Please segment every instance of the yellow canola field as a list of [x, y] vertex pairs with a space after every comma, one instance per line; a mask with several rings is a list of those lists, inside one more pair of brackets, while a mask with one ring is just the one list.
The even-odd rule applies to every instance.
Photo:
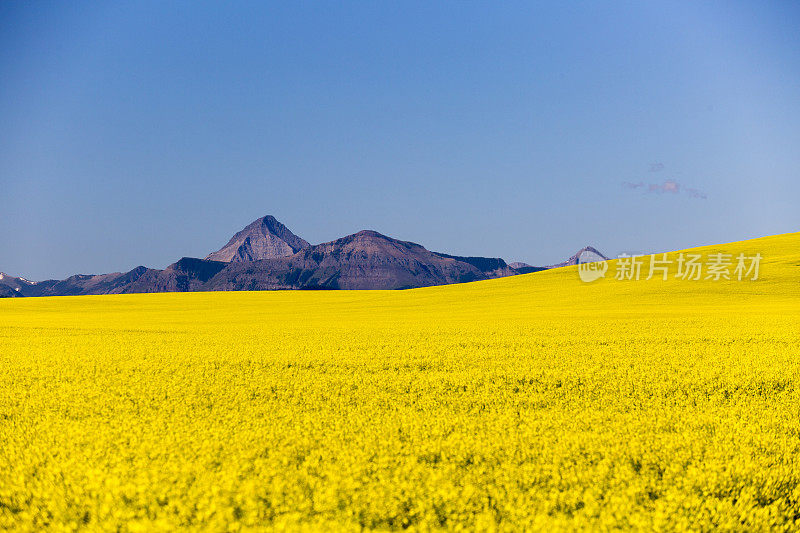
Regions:
[[797, 530], [800, 518], [800, 232], [700, 249], [698, 253], [762, 254], [759, 280], [682, 280], [674, 278], [630, 281], [613, 280], [617, 262], [611, 262], [605, 278], [584, 284], [573, 267], [484, 282], [407, 291], [194, 293], [65, 297], [0, 300], [0, 529], [143, 531], [184, 529], [209, 531], [411, 529], [547, 530], [624, 529], [669, 530]]

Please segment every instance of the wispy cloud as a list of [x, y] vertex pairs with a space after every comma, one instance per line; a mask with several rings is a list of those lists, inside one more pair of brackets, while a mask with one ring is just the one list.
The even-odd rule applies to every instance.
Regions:
[[656, 183], [651, 183], [648, 188], [648, 192], [667, 193], [678, 194], [681, 189], [681, 185], [675, 181], [669, 179], [660, 184]]
[[[650, 194], [674, 194], [672, 195], [684, 194], [692, 198], [704, 199], [708, 198], [705, 193], [697, 189], [684, 186], [673, 179], [666, 179], [661, 182], [644, 182], [646, 181], [632, 182], [628, 181], [622, 182], [622, 187], [628, 189], [637, 190], [641, 189], [644, 192]], [[649, 164], [649, 173], [659, 173], [665, 170], [665, 164], [661, 162], [654, 162]]]
[[632, 183], [634, 182], [623, 182], [622, 185], [623, 187], [633, 189], [637, 189], [645, 186], [645, 182]]
[[662, 182], [656, 183], [645, 183], [644, 181], [636, 182], [623, 182], [622, 185], [624, 188], [636, 190], [640, 189], [646, 193], [663, 194], [684, 194], [692, 198], [705, 199], [707, 198], [706, 194], [699, 190], [694, 188], [685, 187], [676, 181], [671, 179], [667, 179]]

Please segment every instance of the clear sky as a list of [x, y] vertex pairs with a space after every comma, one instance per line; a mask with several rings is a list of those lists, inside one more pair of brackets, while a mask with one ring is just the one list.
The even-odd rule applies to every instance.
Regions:
[[589, 243], [611, 256], [623, 251], [654, 252], [800, 230], [800, 2], [419, 2], [79, 2], [20, 2], [0, 2], [0, 271], [35, 279], [126, 270], [138, 265], [161, 268], [183, 256], [205, 257], [251, 220], [270, 213], [313, 244], [368, 228], [452, 254], [497, 256], [537, 264], [555, 263]]

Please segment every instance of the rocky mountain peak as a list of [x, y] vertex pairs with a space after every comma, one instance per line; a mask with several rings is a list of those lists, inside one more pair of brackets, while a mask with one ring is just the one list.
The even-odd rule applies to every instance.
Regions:
[[565, 266], [575, 265], [579, 263], [584, 263], [609, 260], [610, 259], [595, 248], [591, 246], [585, 246], [568, 259], [560, 263], [554, 265], [550, 265], [544, 268], [557, 268]]
[[243, 262], [289, 256], [309, 246], [308, 242], [292, 233], [288, 228], [271, 215], [267, 215], [256, 220], [234, 235], [226, 245], [218, 251], [208, 255], [205, 259], [226, 262]]

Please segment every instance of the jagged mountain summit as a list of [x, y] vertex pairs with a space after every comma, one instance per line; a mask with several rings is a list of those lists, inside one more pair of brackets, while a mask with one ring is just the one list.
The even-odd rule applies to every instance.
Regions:
[[395, 239], [371, 230], [366, 230], [322, 244], [312, 245], [294, 234], [272, 216], [265, 216], [253, 222], [232, 237], [226, 246], [204, 259], [185, 257], [161, 270], [139, 266], [128, 272], [96, 275], [75, 275], [66, 279], [37, 282], [0, 274], [0, 297], [17, 297], [162, 292], [299, 289], [403, 289], [483, 280], [532, 272], [592, 260], [606, 260], [605, 256], [592, 247], [586, 247], [565, 262], [547, 267], [536, 267], [521, 263], [507, 264], [502, 258], [464, 257], [430, 251], [416, 243]]
[[271, 215], [268, 215], [256, 220], [234, 235], [224, 247], [217, 251], [208, 255], [205, 260], [228, 262], [237, 262], [254, 261], [288, 256], [310, 246], [308, 242], [297, 236]]
[[592, 246], [586, 246], [578, 251], [572, 256], [563, 262], [545, 267], [546, 269], [557, 268], [585, 263], [603, 261], [609, 260], [610, 259]]
[[595, 248], [591, 246], [586, 246], [564, 261], [556, 264], [545, 266], [535, 266], [522, 262], [515, 262], [509, 263], [509, 266], [515, 270], [518, 274], [523, 274], [574, 265], [582, 263], [605, 261], [610, 259], [604, 255]]

